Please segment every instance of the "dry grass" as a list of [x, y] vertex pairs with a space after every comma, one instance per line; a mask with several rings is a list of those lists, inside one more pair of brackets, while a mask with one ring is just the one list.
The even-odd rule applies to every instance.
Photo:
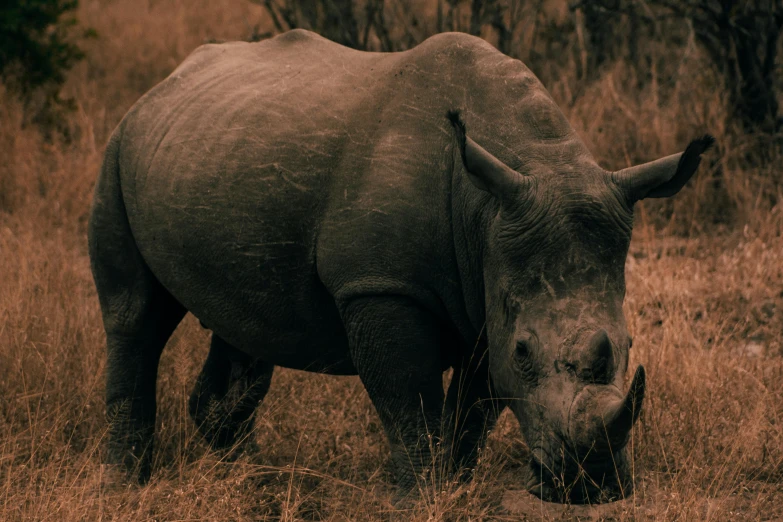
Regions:
[[[103, 36], [88, 49], [89, 59], [72, 72], [66, 91], [80, 103], [71, 123], [76, 139], [69, 144], [46, 143], [34, 128], [25, 127], [22, 108], [6, 92], [0, 92], [0, 260], [0, 520], [387, 520], [391, 493], [387, 446], [377, 417], [357, 378], [331, 377], [281, 370], [276, 373], [269, 396], [260, 408], [255, 436], [262, 451], [230, 463], [205, 450], [187, 414], [186, 399], [207, 350], [207, 334], [190, 318], [180, 327], [164, 353], [159, 380], [158, 448], [153, 483], [144, 488], [117, 490], [104, 486], [101, 465], [105, 428], [103, 398], [104, 339], [86, 251], [85, 226], [92, 188], [107, 135], [132, 103], [206, 38], [233, 39], [246, 37], [262, 17], [259, 9], [241, 1], [83, 2], [81, 19]], [[568, 115], [606, 166], [617, 167], [677, 150], [691, 136], [708, 128], [722, 138], [718, 161], [705, 164], [699, 179], [671, 204], [646, 206], [641, 210], [629, 260], [626, 312], [634, 339], [631, 365], [644, 364], [648, 371], [649, 398], [632, 440], [637, 494], [632, 499], [595, 510], [541, 504], [517, 490], [527, 451], [512, 416], [505, 414], [492, 436], [473, 484], [424, 494], [424, 499], [403, 520], [577, 520], [605, 517], [614, 520], [769, 520], [783, 518], [783, 265], [780, 208], [759, 195], [776, 190], [774, 161], [765, 170], [743, 171], [738, 160], [743, 141], [723, 127], [721, 93], [685, 89], [661, 102], [653, 92], [636, 93], [620, 80], [628, 71], [619, 65], [568, 106]], [[718, 171], [730, 182], [720, 191], [739, 228], [706, 223], [706, 206], [722, 204], [709, 184]], [[569, 98], [563, 84], [551, 86], [560, 101]]]

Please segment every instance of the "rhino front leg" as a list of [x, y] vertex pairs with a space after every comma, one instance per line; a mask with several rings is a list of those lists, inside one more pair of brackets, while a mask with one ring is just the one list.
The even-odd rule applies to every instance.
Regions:
[[485, 442], [488, 433], [494, 426], [504, 406], [501, 400], [497, 397], [491, 382], [486, 355], [482, 356], [478, 354], [461, 361], [455, 366], [446, 401], [446, 409], [450, 420], [448, 437], [453, 468], [464, 481], [471, 478], [479, 453]]
[[189, 412], [205, 438], [214, 449], [228, 449], [244, 442], [252, 427], [256, 408], [269, 390], [274, 366], [264, 361], [254, 359], [232, 346], [217, 335], [213, 334], [209, 354], [189, 400]]
[[360, 377], [377, 411], [389, 441], [399, 489], [398, 499], [417, 495], [417, 489], [424, 486], [422, 479], [426, 473], [435, 473], [438, 480], [441, 470], [437, 453], [432, 453], [440, 439], [441, 417], [444, 401], [440, 352], [440, 333], [437, 318], [409, 298], [384, 296], [352, 300], [343, 309], [343, 319], [348, 336], [352, 359]]

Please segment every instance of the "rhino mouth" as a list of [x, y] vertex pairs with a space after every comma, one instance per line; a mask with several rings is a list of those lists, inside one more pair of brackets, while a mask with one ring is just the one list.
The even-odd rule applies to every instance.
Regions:
[[[530, 459], [530, 479], [527, 490], [542, 499], [553, 502], [581, 504], [595, 504], [616, 501], [631, 495], [633, 488], [633, 483], [625, 447], [629, 439], [631, 430], [641, 411], [645, 388], [645, 373], [643, 367], [638, 366], [628, 392], [625, 397], [610, 388], [587, 387], [575, 397], [569, 416], [569, 436], [559, 436], [559, 447], [544, 445], [532, 448]], [[556, 447], [558, 451], [547, 451]]]
[[600, 461], [576, 463], [575, 459], [569, 459], [572, 465], [563, 465], [563, 459], [546, 459], [553, 463], [545, 466], [535, 455], [531, 455], [527, 485], [528, 492], [540, 499], [548, 502], [568, 504], [597, 504], [613, 502], [631, 496], [633, 489], [633, 482], [623, 451], [613, 455], [608, 455]]

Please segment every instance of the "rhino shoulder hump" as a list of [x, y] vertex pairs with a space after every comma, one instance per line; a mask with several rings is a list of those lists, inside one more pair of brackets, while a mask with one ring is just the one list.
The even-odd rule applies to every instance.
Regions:
[[247, 42], [235, 41], [237, 42], [213, 43], [203, 44], [194, 49], [176, 69], [170, 74], [169, 78], [175, 78], [210, 65], [219, 60], [225, 60], [226, 53], [232, 54], [231, 51], [251, 45]]
[[305, 29], [297, 28], [278, 35], [273, 38], [274, 41], [283, 44], [292, 44], [305, 41], [322, 40], [327, 40], [316, 33]]
[[468, 65], [473, 64], [488, 56], [503, 56], [498, 50], [483, 39], [464, 33], [450, 32], [436, 35], [431, 37], [417, 47], [424, 53], [438, 55], [440, 59], [459, 65]]
[[480, 75], [497, 68], [507, 69], [511, 62], [516, 64], [513, 69], [521, 68], [527, 70], [522, 63], [505, 55], [483, 39], [465, 33], [449, 32], [432, 36], [410, 51], [412, 60], [428, 63], [431, 68], [433, 59], [439, 68], [444, 68], [454, 73], [472, 75]]
[[434, 47], [450, 49], [481, 50], [485, 50], [490, 49], [497, 52], [493, 46], [481, 38], [466, 33], [458, 32], [445, 32], [434, 35], [426, 40], [424, 43], [428, 43]]

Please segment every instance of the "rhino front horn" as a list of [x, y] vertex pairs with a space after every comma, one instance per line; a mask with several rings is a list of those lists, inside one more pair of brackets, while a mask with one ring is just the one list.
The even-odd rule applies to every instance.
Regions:
[[636, 371], [629, 390], [625, 398], [617, 403], [610, 406], [604, 416], [604, 421], [607, 435], [613, 446], [619, 446], [623, 445], [627, 436], [630, 432], [633, 425], [640, 415], [644, 398], [645, 390], [645, 372], [643, 366], [639, 366]]

